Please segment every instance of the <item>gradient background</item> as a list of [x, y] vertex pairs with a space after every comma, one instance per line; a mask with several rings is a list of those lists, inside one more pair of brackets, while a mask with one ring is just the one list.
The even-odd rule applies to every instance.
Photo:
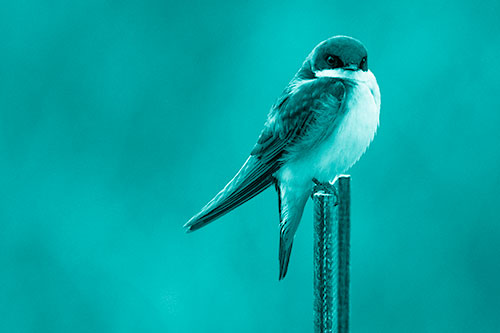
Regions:
[[180, 227], [235, 174], [254, 144], [270, 107], [315, 44], [335, 34], [353, 35], [363, 41], [369, 50], [369, 66], [376, 75], [382, 92], [381, 128], [370, 150], [352, 170], [352, 332], [500, 332], [500, 146], [500, 81], [500, 2], [403, 1], [390, 5], [373, 2], [295, 1], [234, 3], [143, 1], [24, 1], [2, 2], [0, 18], [0, 332], [311, 332], [312, 328], [312, 213], [310, 202], [297, 235], [287, 278], [278, 284], [278, 211], [275, 190], [269, 190], [200, 232], [186, 235]]

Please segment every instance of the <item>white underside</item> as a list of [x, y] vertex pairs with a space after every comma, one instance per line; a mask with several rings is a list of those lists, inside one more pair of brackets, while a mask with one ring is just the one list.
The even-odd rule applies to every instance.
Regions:
[[334, 130], [332, 134], [319, 146], [295, 160], [287, 162], [278, 172], [276, 176], [284, 188], [298, 192], [309, 191], [312, 186], [312, 177], [322, 182], [332, 181], [340, 174], [345, 173], [352, 165], [358, 161], [373, 139], [379, 123], [380, 93], [375, 77], [370, 71], [352, 71], [340, 69], [333, 69], [315, 73], [317, 77], [330, 77], [341, 78], [351, 81], [354, 86], [348, 93], [344, 102], [346, 113], [343, 119]]

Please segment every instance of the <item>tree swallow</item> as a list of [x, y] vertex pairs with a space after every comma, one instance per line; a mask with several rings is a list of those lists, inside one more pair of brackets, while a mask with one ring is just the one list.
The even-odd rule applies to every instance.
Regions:
[[380, 93], [376, 78], [368, 68], [367, 51], [361, 42], [353, 38], [345, 36], [336, 36], [319, 43], [307, 57], [300, 68], [271, 109], [259, 138], [245, 163], [231, 181], [197, 214], [184, 225], [188, 232], [201, 228], [252, 198], [274, 183], [279, 201], [280, 234], [279, 257], [279, 281], [286, 275], [295, 233], [301, 219], [306, 202], [313, 189], [313, 179], [322, 182], [332, 182], [336, 176], [345, 172], [361, 157], [373, 139], [379, 123]]

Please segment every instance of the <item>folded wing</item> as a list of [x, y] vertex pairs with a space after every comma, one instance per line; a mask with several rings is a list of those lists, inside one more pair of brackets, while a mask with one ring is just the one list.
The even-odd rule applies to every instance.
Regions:
[[271, 110], [264, 128], [248, 159], [229, 183], [197, 214], [190, 219], [184, 226], [189, 231], [194, 231], [206, 225], [237, 207], [260, 193], [275, 182], [273, 175], [286, 161], [290, 151], [304, 143], [301, 138], [307, 137], [306, 133], [312, 128], [317, 117], [317, 109], [321, 108], [322, 99], [323, 95], [334, 96], [341, 101], [346, 90], [340, 80], [329, 78], [321, 78], [313, 80], [302, 81], [290, 84], [284, 91]]

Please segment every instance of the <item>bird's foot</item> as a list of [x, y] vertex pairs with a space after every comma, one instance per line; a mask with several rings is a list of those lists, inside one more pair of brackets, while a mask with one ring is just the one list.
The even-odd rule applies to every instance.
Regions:
[[327, 194], [331, 194], [335, 196], [335, 207], [338, 203], [338, 196], [337, 191], [334, 185], [328, 182], [320, 182], [318, 179], [314, 178], [311, 180], [315, 183], [311, 196], [312, 198], [316, 192], [323, 192]]

